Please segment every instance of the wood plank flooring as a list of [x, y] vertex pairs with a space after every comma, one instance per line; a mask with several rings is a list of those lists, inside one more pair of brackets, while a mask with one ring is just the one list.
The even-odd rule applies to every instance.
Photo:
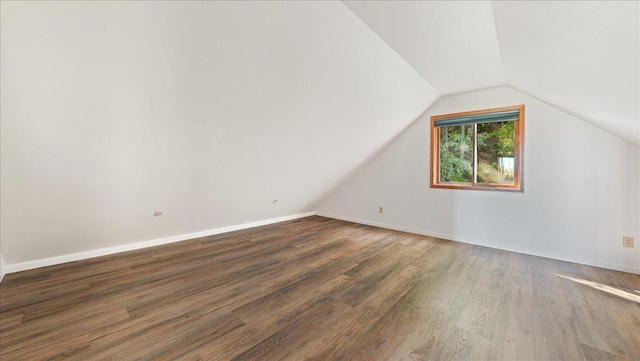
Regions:
[[640, 276], [635, 275], [382, 229], [314, 216], [303, 219], [8, 275], [0, 285], [0, 360], [438, 360], [640, 360]]

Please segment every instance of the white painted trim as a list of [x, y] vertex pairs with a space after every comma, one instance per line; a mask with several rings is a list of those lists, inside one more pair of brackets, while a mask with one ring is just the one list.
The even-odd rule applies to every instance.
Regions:
[[453, 241], [481, 246], [540, 257], [581, 264], [632, 273], [640, 274], [640, 267], [633, 267], [625, 265], [614, 264], [565, 258], [559, 258], [552, 255], [528, 251], [524, 252], [520, 250], [498, 247], [486, 243], [480, 240], [463, 238], [447, 234], [443, 234], [405, 227], [392, 225], [377, 222], [342, 216], [321, 212], [314, 213], [319, 216], [372, 226], [382, 228], [400, 231]]
[[198, 232], [173, 236], [169, 237], [111, 247], [59, 256], [12, 264], [5, 264], [4, 270], [7, 274], [43, 267], [81, 260], [123, 252], [176, 242], [240, 230], [281, 222], [315, 215], [315, 212], [304, 213], [286, 216], [219, 228]]
[[4, 258], [3, 259], [1, 252], [0, 255], [0, 282], [1, 282], [7, 272], [6, 271], [5, 263]]

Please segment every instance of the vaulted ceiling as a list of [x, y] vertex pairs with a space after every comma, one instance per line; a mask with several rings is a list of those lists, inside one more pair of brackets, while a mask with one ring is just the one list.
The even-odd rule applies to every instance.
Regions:
[[403, 1], [344, 1], [346, 5], [443, 95], [464, 92], [506, 84], [635, 143], [640, 144], [640, 1], [590, 1], [586, 2], [564, 1], [423, 2]]
[[[638, 108], [638, 2], [553, 3], [549, 2], [196, 2], [1, 2], [0, 17], [1, 128], [0, 251], [10, 264], [111, 247], [315, 210], [341, 183], [425, 111], [440, 96], [507, 84], [636, 143], [640, 143]], [[151, 217], [155, 209], [165, 211], [160, 219]]]

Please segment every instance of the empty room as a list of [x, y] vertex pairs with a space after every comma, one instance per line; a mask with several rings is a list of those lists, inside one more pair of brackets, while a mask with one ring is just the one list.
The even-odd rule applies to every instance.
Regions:
[[640, 361], [640, 1], [4, 1], [0, 1], [0, 158], [0, 360], [615, 360]]

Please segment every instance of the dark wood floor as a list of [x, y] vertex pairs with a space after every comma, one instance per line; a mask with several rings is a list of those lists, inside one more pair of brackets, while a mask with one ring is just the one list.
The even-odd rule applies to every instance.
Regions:
[[346, 360], [446, 360], [451, 359], [490, 360], [640, 360], [640, 276], [481, 247], [317, 217], [303, 219], [68, 264], [7, 275], [0, 285], [0, 360], [13, 360], [297, 360], [301, 359]]

